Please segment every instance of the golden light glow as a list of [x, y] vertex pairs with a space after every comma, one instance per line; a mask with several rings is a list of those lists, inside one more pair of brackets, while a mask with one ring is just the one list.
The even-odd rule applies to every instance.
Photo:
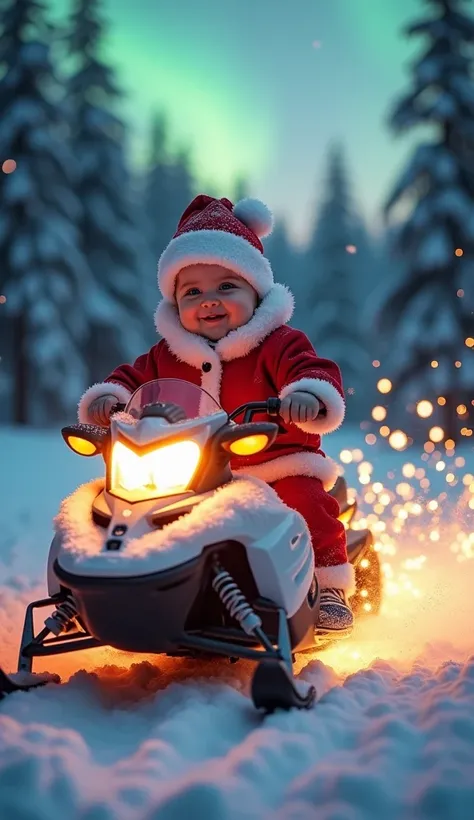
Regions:
[[456, 411], [459, 415], [463, 415], [467, 412], [467, 408], [466, 405], [462, 404], [461, 404], [457, 406]]
[[444, 438], [444, 432], [442, 428], [438, 426], [435, 426], [430, 429], [429, 433], [429, 437], [431, 441], [436, 443], [441, 442]]
[[384, 437], [385, 437], [389, 436], [390, 432], [390, 428], [387, 426], [385, 425], [380, 428], [380, 435]]
[[201, 452], [199, 445], [193, 441], [179, 441], [155, 449], [143, 455], [138, 455], [121, 442], [117, 442], [113, 445], [111, 475], [111, 491], [117, 495], [131, 501], [140, 501], [186, 491], [199, 463]]
[[458, 257], [462, 257], [464, 252], [463, 249], [459, 248], [456, 248], [455, 251], [455, 255]]
[[387, 378], [381, 378], [377, 383], [377, 388], [381, 393], [386, 394], [390, 392], [392, 388], [392, 384], [391, 381]]
[[424, 418], [428, 418], [433, 412], [433, 406], [431, 402], [427, 400], [422, 400], [417, 403], [416, 408], [417, 413], [419, 417]]
[[433, 368], [437, 368], [439, 363], [438, 362], [437, 360], [432, 360], [431, 363], [431, 367]]
[[438, 405], [442, 406], [446, 405], [446, 401], [445, 397], [441, 396], [437, 398], [437, 401]]
[[247, 436], [230, 442], [229, 447], [230, 451], [235, 454], [241, 456], [246, 456], [255, 454], [262, 451], [266, 446], [269, 440], [267, 435], [263, 434], [256, 434], [258, 435]]
[[377, 421], [382, 421], [386, 418], [387, 414], [387, 411], [385, 407], [378, 405], [380, 406], [375, 406], [372, 410], [372, 418]]
[[474, 338], [472, 337], [468, 337], [465, 341], [465, 345], [470, 348], [474, 347]]
[[2, 164], [2, 170], [5, 174], [9, 174], [14, 172], [16, 170], [17, 164], [15, 160], [11, 159], [6, 159]]
[[340, 459], [343, 463], [348, 464], [352, 462], [353, 458], [351, 451], [347, 450], [342, 450], [340, 453]]
[[83, 438], [75, 436], [68, 436], [67, 442], [73, 451], [81, 455], [87, 456], [91, 456], [97, 453], [98, 449], [97, 445]]
[[373, 360], [372, 365], [377, 368], [380, 366], [380, 361], [378, 360]]
[[389, 443], [393, 449], [401, 451], [407, 447], [408, 441], [408, 437], [403, 431], [399, 430], [395, 430], [390, 434], [389, 439]]

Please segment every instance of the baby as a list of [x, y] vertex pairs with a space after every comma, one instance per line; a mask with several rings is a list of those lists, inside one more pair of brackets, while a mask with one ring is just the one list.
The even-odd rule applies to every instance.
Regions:
[[163, 298], [155, 311], [155, 325], [162, 339], [132, 364], [119, 365], [102, 383], [91, 386], [79, 401], [79, 421], [107, 426], [111, 409], [117, 401], [125, 402], [138, 387], [156, 378], [179, 378], [201, 386], [229, 413], [244, 402], [263, 401], [277, 394], [280, 398], [284, 431], [267, 451], [251, 456], [233, 456], [231, 463], [233, 472], [251, 474], [271, 484], [284, 503], [301, 513], [308, 525], [315, 553], [316, 569], [321, 588], [321, 604], [318, 634], [342, 637], [350, 633], [354, 619], [347, 599], [354, 591], [354, 568], [348, 563], [344, 525], [338, 521], [339, 505], [328, 493], [337, 478], [336, 464], [321, 451], [321, 434], [335, 430], [343, 422], [345, 407], [341, 375], [335, 362], [318, 357], [306, 335], [286, 325], [293, 312], [293, 298], [286, 286], [274, 282], [272, 270], [260, 239], [272, 232], [272, 214], [262, 202], [246, 198], [234, 206], [228, 199], [199, 195], [191, 202], [181, 218], [176, 233], [161, 256], [158, 267], [158, 283]]

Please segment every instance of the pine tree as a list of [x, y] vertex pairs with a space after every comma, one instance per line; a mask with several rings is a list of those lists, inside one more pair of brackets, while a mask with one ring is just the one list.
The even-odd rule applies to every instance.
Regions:
[[367, 331], [361, 329], [361, 312], [357, 297], [361, 279], [366, 273], [361, 267], [357, 253], [356, 239], [360, 236], [361, 222], [354, 210], [349, 195], [346, 172], [340, 147], [336, 146], [331, 149], [329, 157], [329, 170], [326, 196], [322, 204], [307, 254], [305, 264], [310, 321], [308, 334], [321, 355], [334, 359], [341, 369], [348, 398], [348, 418], [359, 420], [366, 410], [367, 399], [364, 387], [369, 378], [370, 359], [369, 354], [371, 340]]
[[194, 185], [190, 168], [189, 155], [184, 151], [178, 152], [177, 156], [172, 155], [169, 148], [169, 132], [166, 115], [162, 112], [154, 117], [151, 129], [151, 147], [149, 164], [144, 183], [144, 203], [147, 219], [149, 243], [156, 263], [164, 249], [170, 241], [177, 227], [180, 217], [192, 198]]
[[392, 130], [399, 135], [417, 126], [432, 127], [433, 139], [418, 146], [385, 205], [390, 214], [397, 204], [409, 202], [411, 213], [397, 230], [396, 246], [407, 272], [399, 285], [389, 296], [380, 317], [380, 327], [392, 337], [392, 348], [398, 351], [391, 364], [396, 397], [425, 398], [434, 401], [441, 395], [446, 399], [441, 420], [446, 436], [457, 441], [460, 425], [456, 408], [461, 405], [469, 406], [474, 378], [472, 351], [465, 347], [465, 338], [473, 335], [474, 219], [474, 171], [473, 152], [474, 84], [472, 78], [472, 45], [474, 41], [474, 20], [463, 13], [461, 0], [428, 0], [430, 16], [409, 26], [405, 31], [409, 36], [423, 35], [427, 46], [412, 67], [413, 88], [395, 104], [390, 119]]
[[12, 357], [11, 366], [14, 388], [14, 420], [20, 424], [62, 418], [73, 413], [77, 397], [84, 388], [85, 377], [80, 348], [83, 330], [83, 317], [77, 308], [80, 293], [89, 273], [80, 250], [77, 224], [82, 209], [72, 189], [74, 162], [67, 146], [67, 131], [57, 104], [58, 88], [50, 57], [51, 28], [46, 22], [43, 3], [38, 0], [12, 0], [1, 5], [0, 76], [0, 156], [7, 161], [0, 176], [0, 290], [7, 300], [0, 308], [9, 318], [2, 326], [11, 344]]
[[72, 146], [79, 163], [79, 174], [76, 190], [83, 205], [81, 229], [83, 250], [92, 273], [92, 280], [83, 298], [88, 321], [88, 338], [86, 347], [89, 381], [99, 381], [120, 362], [129, 361], [141, 352], [145, 344], [146, 298], [142, 265], [144, 257], [143, 241], [130, 176], [125, 157], [125, 127], [113, 110], [121, 95], [114, 78], [113, 70], [100, 59], [99, 55], [105, 27], [100, 11], [100, 0], [75, 0], [68, 40], [69, 54], [76, 66], [68, 84], [69, 94], [68, 105], [72, 128]]

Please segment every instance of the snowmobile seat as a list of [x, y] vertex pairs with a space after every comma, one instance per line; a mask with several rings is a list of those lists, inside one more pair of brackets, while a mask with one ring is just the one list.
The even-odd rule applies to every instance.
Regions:
[[338, 501], [341, 510], [347, 506], [347, 484], [345, 479], [343, 476], [339, 476], [336, 481], [335, 485], [329, 492], [330, 495]]

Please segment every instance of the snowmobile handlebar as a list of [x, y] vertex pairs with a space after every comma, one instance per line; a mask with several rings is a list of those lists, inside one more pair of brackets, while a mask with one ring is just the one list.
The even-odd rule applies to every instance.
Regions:
[[[281, 401], [278, 397], [272, 397], [267, 400], [260, 402], [248, 402], [241, 405], [229, 414], [229, 420], [233, 420], [243, 413], [243, 424], [252, 422], [254, 415], [258, 413], [265, 413], [271, 417], [275, 417], [279, 416]], [[110, 416], [124, 410], [126, 406], [124, 403], [117, 402], [112, 408], [110, 412]]]
[[258, 413], [265, 413], [271, 417], [278, 417], [279, 415], [281, 404], [281, 399], [274, 397], [272, 397], [267, 400], [260, 402], [248, 402], [237, 407], [233, 412], [229, 414], [229, 420], [233, 420], [242, 413], [244, 414], [243, 421], [244, 424], [252, 422], [254, 415]]

